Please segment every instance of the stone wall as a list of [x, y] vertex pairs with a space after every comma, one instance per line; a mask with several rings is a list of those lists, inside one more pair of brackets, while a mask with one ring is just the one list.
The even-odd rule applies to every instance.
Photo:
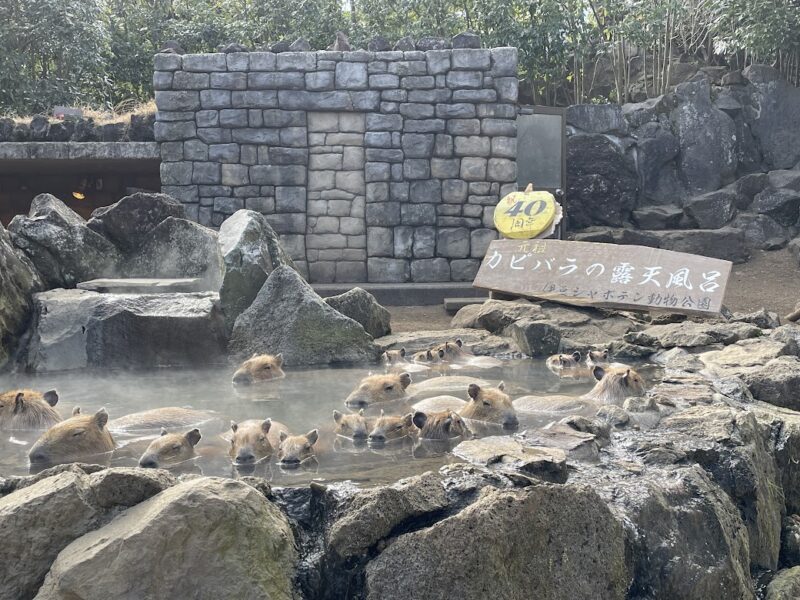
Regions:
[[265, 214], [296, 262], [316, 282], [471, 281], [488, 244], [496, 235], [492, 227], [492, 209], [501, 196], [516, 188], [516, 151], [517, 49], [452, 48], [447, 50], [372, 52], [263, 52], [195, 55], [160, 54], [155, 57], [154, 82], [158, 111], [154, 137], [160, 143], [162, 191], [182, 200], [190, 216], [203, 224], [217, 226], [237, 209], [248, 208]]

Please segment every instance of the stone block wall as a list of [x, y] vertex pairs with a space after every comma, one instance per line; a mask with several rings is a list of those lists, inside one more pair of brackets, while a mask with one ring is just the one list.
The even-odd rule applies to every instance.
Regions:
[[400, 282], [471, 281], [489, 242], [497, 236], [492, 227], [492, 208], [503, 194], [516, 189], [516, 145], [517, 53], [515, 48], [456, 48], [447, 50], [372, 52], [262, 52], [194, 55], [156, 54], [154, 81], [158, 111], [154, 134], [160, 145], [162, 190], [185, 202], [188, 214], [203, 224], [217, 226], [234, 211], [245, 207], [265, 214], [292, 255], [314, 282]]

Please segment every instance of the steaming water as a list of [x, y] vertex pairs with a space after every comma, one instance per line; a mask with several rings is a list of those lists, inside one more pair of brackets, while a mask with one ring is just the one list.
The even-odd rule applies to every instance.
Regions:
[[[203, 437], [197, 447], [198, 457], [178, 467], [175, 471], [233, 477], [237, 476], [226, 453], [229, 443], [222, 437], [228, 430], [230, 420], [271, 418], [286, 424], [292, 433], [304, 433], [314, 428], [331, 431], [333, 426], [332, 409], [346, 412], [343, 401], [362, 378], [374, 371], [362, 368], [288, 369], [285, 379], [236, 390], [230, 382], [233, 369], [213, 368], [198, 370], [161, 370], [146, 372], [88, 373], [59, 373], [36, 376], [16, 375], [0, 376], [0, 391], [14, 388], [57, 389], [60, 397], [57, 407], [63, 418], [69, 416], [75, 405], [86, 415], [104, 406], [112, 419], [131, 413], [158, 407], [182, 406], [216, 411], [220, 419], [200, 427]], [[280, 485], [304, 484], [312, 480], [325, 481], [353, 480], [365, 484], [392, 482], [400, 478], [437, 468], [456, 459], [447, 453], [402, 442], [391, 444], [382, 449], [355, 446], [347, 440], [338, 437], [330, 449], [319, 456], [318, 464], [287, 472], [268, 460], [258, 466], [253, 474], [265, 477]], [[529, 393], [582, 394], [591, 389], [592, 381], [561, 380], [547, 370], [543, 361], [509, 360], [500, 368], [485, 370], [465, 369], [450, 373], [454, 375], [470, 375], [494, 382], [505, 381], [507, 390], [513, 398]], [[0, 476], [29, 474], [28, 449], [39, 433], [0, 432]], [[142, 436], [115, 434], [115, 439], [120, 448], [109, 459], [112, 466], [134, 466], [149, 440]], [[543, 425], [520, 413], [520, 429]], [[412, 373], [415, 382], [440, 375]], [[466, 389], [457, 396], [467, 399]]]

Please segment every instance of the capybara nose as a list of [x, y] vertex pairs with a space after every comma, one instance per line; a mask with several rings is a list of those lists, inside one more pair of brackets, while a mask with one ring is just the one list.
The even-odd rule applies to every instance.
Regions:
[[139, 466], [143, 468], [158, 468], [158, 463], [154, 458], [148, 457], [143, 457], [139, 462]]
[[368, 438], [369, 441], [375, 443], [385, 443], [386, 439], [385, 435], [379, 434], [370, 434]]
[[232, 379], [233, 383], [239, 385], [239, 384], [246, 385], [251, 383], [251, 379], [250, 374], [237, 372], [234, 375]]
[[251, 463], [255, 461], [255, 457], [253, 453], [239, 453], [236, 458], [236, 462], [240, 464], [246, 464]]
[[280, 465], [282, 468], [293, 469], [299, 467], [300, 463], [300, 460], [296, 458], [285, 458], [280, 461]]
[[519, 424], [517, 417], [513, 416], [514, 417], [509, 417], [504, 420], [503, 425], [504, 429], [512, 430], [516, 430], [518, 428]]
[[347, 407], [352, 408], [367, 408], [367, 402], [359, 399], [347, 399], [345, 403]]
[[368, 435], [366, 431], [355, 431], [353, 434], [353, 438], [356, 439], [365, 439], [369, 436]]
[[35, 463], [42, 463], [47, 462], [47, 457], [44, 453], [40, 452], [32, 452], [29, 456], [30, 462]]

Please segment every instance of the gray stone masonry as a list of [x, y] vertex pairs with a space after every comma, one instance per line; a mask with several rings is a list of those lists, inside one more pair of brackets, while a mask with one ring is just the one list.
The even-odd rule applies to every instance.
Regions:
[[513, 48], [484, 49], [470, 46], [425, 51], [244, 53], [188, 55], [156, 55], [154, 79], [158, 112], [154, 129], [161, 156], [162, 190], [179, 199], [202, 224], [217, 227], [236, 210], [246, 208], [263, 213], [281, 237], [284, 246], [312, 282], [405, 282], [470, 281], [475, 273], [490, 241], [496, 237], [490, 212], [502, 195], [516, 188], [516, 151], [517, 51]]

